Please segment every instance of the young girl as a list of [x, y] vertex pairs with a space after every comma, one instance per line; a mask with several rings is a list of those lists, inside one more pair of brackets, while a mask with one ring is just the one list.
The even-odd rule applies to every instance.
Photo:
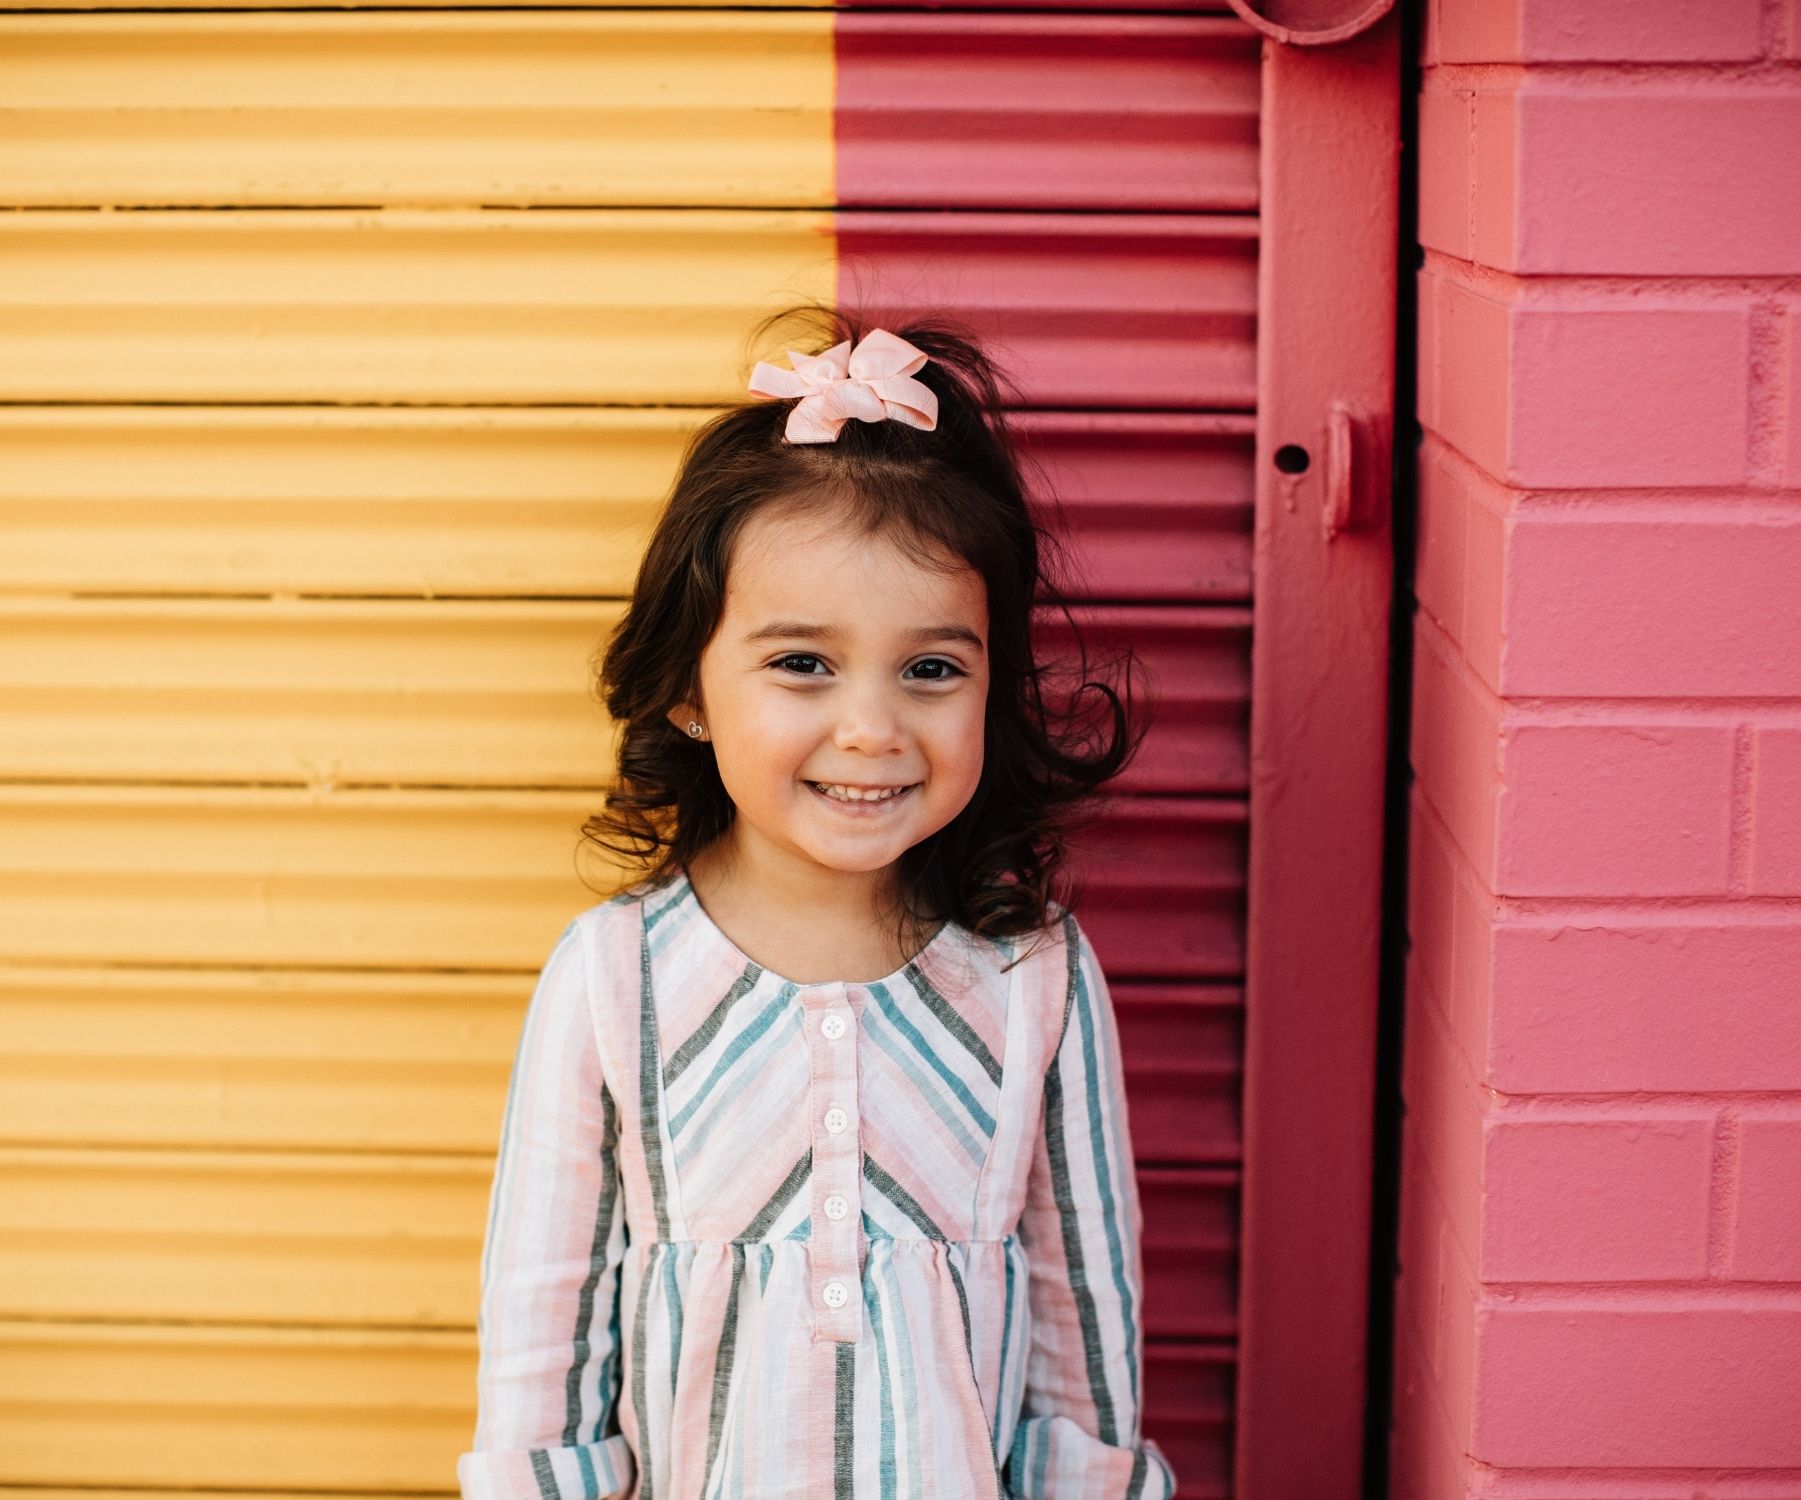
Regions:
[[1105, 730], [1048, 694], [1029, 631], [1035, 598], [1057, 600], [1003, 421], [1001, 377], [967, 331], [934, 320], [889, 332], [809, 304], [829, 322], [822, 353], [789, 352], [791, 371], [758, 362], [745, 401], [694, 436], [601, 671], [608, 709], [621, 727], [618, 782], [585, 833], [644, 872], [637, 883], [575, 917], [544, 964], [524, 1022], [504, 1117], [481, 1271], [479, 1421], [457, 1475], [468, 1500], [1160, 1500], [1176, 1483], [1158, 1444], [1143, 1438], [1141, 1221], [1114, 1013], [1106, 980], [1070, 907], [1062, 854], [1074, 817], [1136, 749], [1144, 730], [1104, 683]]

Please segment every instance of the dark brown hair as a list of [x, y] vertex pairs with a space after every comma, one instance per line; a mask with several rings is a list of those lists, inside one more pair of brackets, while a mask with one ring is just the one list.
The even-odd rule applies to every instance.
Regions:
[[[658, 888], [729, 827], [735, 812], [709, 746], [681, 734], [666, 716], [675, 703], [697, 700], [700, 656], [722, 617], [733, 541], [752, 515], [770, 503], [832, 517], [861, 532], [885, 537], [927, 567], [970, 566], [987, 586], [989, 680], [983, 769], [972, 799], [950, 823], [899, 856], [893, 890], [902, 929], [947, 918], [978, 934], [1012, 937], [1052, 927], [1051, 902], [1073, 908], [1077, 891], [1064, 863], [1070, 838], [1090, 820], [1089, 801], [1135, 754], [1150, 721], [1132, 712], [1131, 649], [1124, 650], [1125, 693], [1089, 676], [1088, 654], [1063, 594], [1069, 561], [1057, 535], [1029, 510], [1022, 466], [1040, 477], [1032, 508], [1059, 514], [1040, 471], [1017, 451], [1002, 414], [1017, 392], [966, 325], [943, 318], [918, 318], [890, 329], [930, 356], [916, 376], [939, 396], [937, 427], [929, 432], [894, 421], [847, 421], [833, 443], [789, 444], [782, 433], [795, 399], [750, 399], [713, 417], [693, 433], [639, 570], [630, 606], [596, 656], [599, 695], [620, 730], [617, 780], [606, 790], [604, 809], [583, 823], [583, 836], [644, 872], [637, 884]], [[753, 329], [752, 343], [783, 324], [803, 325], [783, 346], [815, 353], [868, 332], [868, 320], [846, 309], [805, 301], [767, 317]], [[1031, 630], [1034, 601], [1060, 611], [1077, 656], [1073, 668], [1036, 657]]]

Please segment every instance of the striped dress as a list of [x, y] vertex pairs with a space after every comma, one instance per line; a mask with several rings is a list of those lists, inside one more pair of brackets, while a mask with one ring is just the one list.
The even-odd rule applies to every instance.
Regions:
[[547, 958], [525, 1016], [504, 1114], [481, 1269], [477, 1427], [456, 1471], [467, 1500], [1154, 1500], [1174, 1493], [1174, 1473], [1157, 1444], [1142, 1438], [1142, 1227], [1112, 1001], [1086, 935], [1062, 907], [1050, 931], [1011, 941], [981, 938], [948, 922], [912, 960], [880, 981], [796, 983], [753, 962], [715, 925], [682, 872], [659, 888], [639, 885], [577, 915]]

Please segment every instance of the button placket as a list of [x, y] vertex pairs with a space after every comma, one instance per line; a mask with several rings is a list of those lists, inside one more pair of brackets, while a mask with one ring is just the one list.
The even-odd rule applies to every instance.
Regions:
[[855, 1019], [847, 998], [848, 987], [842, 982], [804, 987], [800, 993], [807, 1015], [812, 1110], [811, 1131], [813, 1154], [811, 1188], [814, 1212], [808, 1249], [810, 1290], [814, 1305], [815, 1339], [854, 1343], [861, 1337], [861, 1225], [860, 1202], [861, 1159]]

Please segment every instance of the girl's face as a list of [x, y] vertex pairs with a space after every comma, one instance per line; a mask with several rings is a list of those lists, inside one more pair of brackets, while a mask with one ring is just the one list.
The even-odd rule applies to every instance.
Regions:
[[[768, 505], [741, 531], [730, 563], [723, 616], [700, 662], [701, 705], [679, 705], [669, 717], [685, 733], [690, 717], [702, 723], [737, 815], [732, 833], [737, 852], [765, 871], [794, 860], [790, 875], [878, 872], [954, 818], [970, 801], [982, 772], [988, 686], [986, 593], [980, 575], [963, 564], [950, 573], [923, 568], [886, 540], [856, 536], [819, 515], [797, 516]], [[904, 790], [882, 802], [839, 802], [819, 787]]]

